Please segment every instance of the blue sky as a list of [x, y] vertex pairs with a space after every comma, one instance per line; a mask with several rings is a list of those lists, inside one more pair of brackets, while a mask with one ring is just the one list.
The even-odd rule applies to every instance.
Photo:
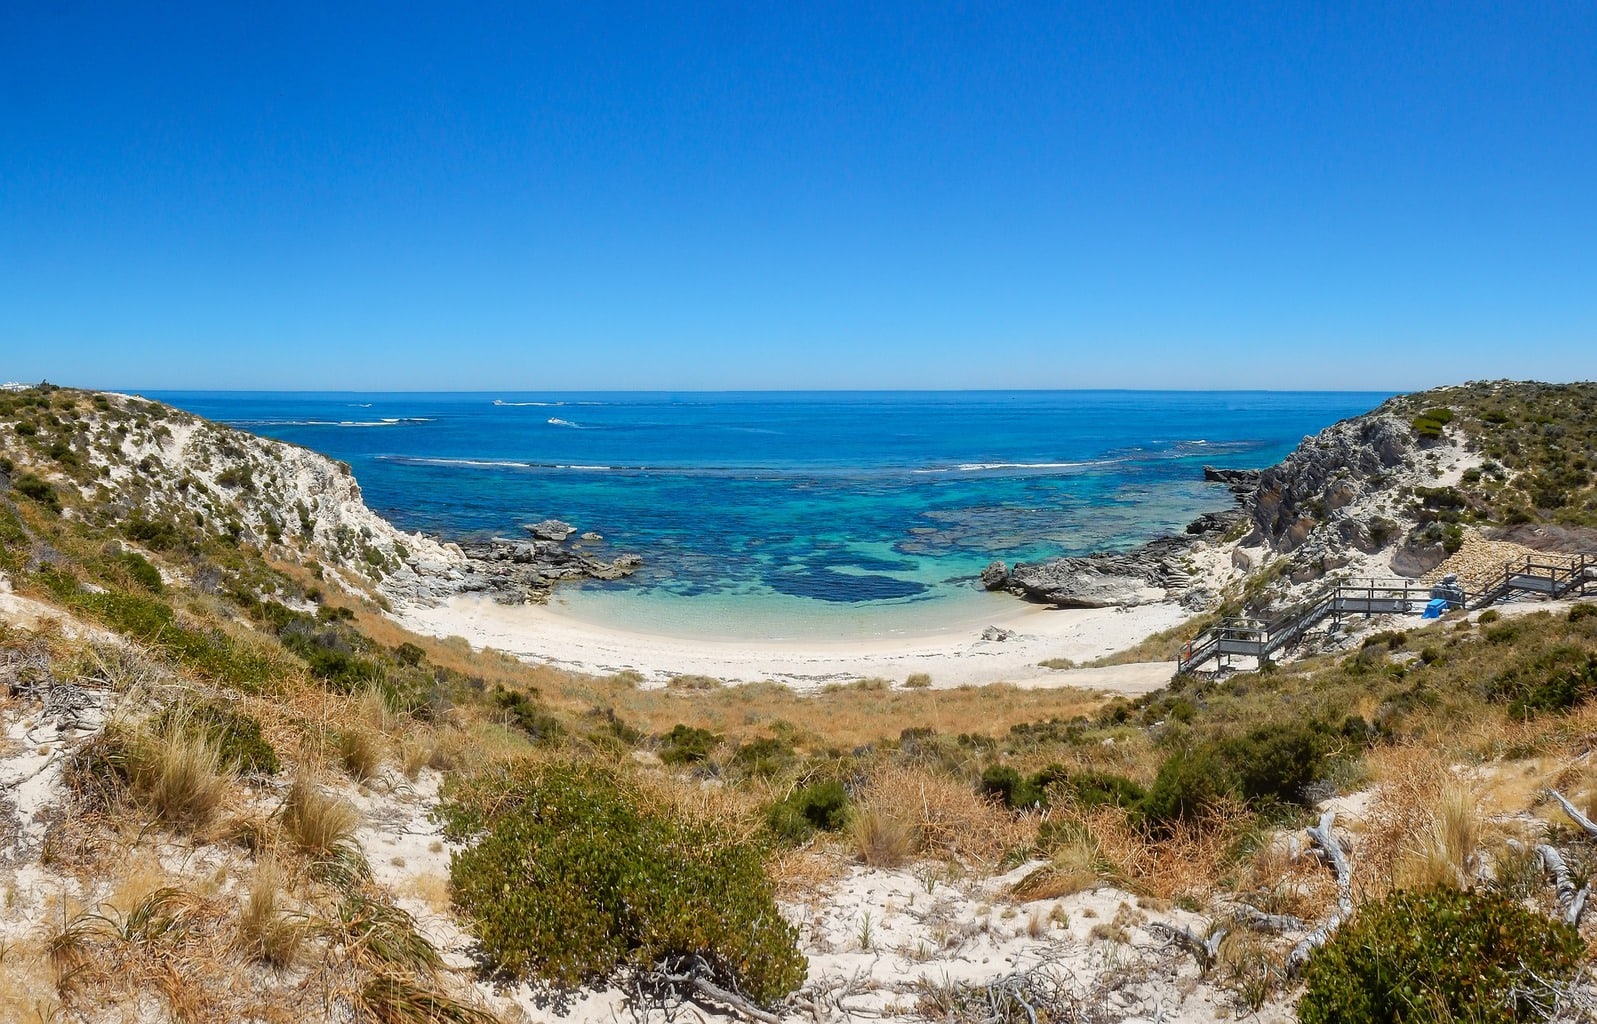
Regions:
[[1590, 379], [1597, 373], [1597, 6], [1590, 4], [861, 4], [158, 5], [0, 2], [0, 377], [141, 388], [523, 389], [1108, 386], [1404, 389], [1474, 378]]

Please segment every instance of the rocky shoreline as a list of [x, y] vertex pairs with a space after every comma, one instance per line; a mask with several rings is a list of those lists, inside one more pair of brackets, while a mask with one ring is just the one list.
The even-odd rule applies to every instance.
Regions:
[[1247, 502], [1259, 482], [1259, 470], [1226, 470], [1204, 467], [1205, 479], [1229, 485], [1238, 507], [1202, 515], [1187, 525], [1183, 533], [1158, 537], [1129, 552], [1101, 552], [1008, 566], [1002, 561], [993, 561], [981, 573], [982, 586], [991, 591], [1005, 591], [1023, 599], [1060, 608], [1130, 607], [1150, 602], [1177, 599], [1192, 611], [1203, 608], [1215, 597], [1207, 588], [1197, 585], [1180, 563], [1197, 543], [1219, 541], [1248, 521]]
[[501, 537], [440, 544], [452, 558], [410, 558], [403, 569], [383, 579], [382, 590], [403, 601], [433, 604], [456, 594], [487, 594], [500, 604], [546, 603], [557, 583], [586, 579], [610, 581], [628, 577], [644, 563], [641, 556], [627, 552], [607, 561], [589, 554], [584, 546], [603, 542], [602, 536], [593, 532], [578, 533], [577, 528], [559, 520], [551, 519], [524, 526], [530, 537], [523, 539]]

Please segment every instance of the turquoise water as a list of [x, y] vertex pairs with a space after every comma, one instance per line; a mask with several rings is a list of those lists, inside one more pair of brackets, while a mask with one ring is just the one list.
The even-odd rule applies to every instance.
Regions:
[[1038, 392], [426, 394], [153, 392], [149, 396], [250, 431], [307, 446], [352, 464], [370, 506], [401, 526], [456, 537], [519, 533], [522, 524], [553, 516], [605, 536], [594, 553], [639, 552], [647, 563], [631, 580], [563, 590], [561, 601], [577, 617], [678, 634], [849, 637], [909, 631], [979, 616], [1006, 599], [980, 592], [974, 576], [992, 558], [1014, 561], [1132, 547], [1231, 502], [1223, 486], [1202, 482], [1201, 466], [1262, 467], [1278, 462], [1307, 434], [1378, 405], [1385, 393]]

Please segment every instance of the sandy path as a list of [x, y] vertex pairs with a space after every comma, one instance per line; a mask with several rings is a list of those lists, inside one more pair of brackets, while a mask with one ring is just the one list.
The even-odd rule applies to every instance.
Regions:
[[879, 676], [901, 682], [912, 673], [928, 673], [937, 688], [1004, 681], [1027, 686], [1079, 686], [1139, 694], [1166, 684], [1174, 668], [1170, 663], [1065, 671], [1040, 668], [1040, 661], [1057, 658], [1085, 661], [1126, 648], [1146, 636], [1180, 623], [1187, 615], [1177, 604], [1159, 603], [1128, 609], [1055, 610], [1016, 602], [983, 622], [1017, 634], [1005, 641], [981, 640], [982, 625], [963, 624], [906, 636], [850, 641], [701, 639], [627, 631], [580, 621], [547, 606], [503, 606], [481, 597], [461, 595], [436, 608], [409, 608], [398, 613], [403, 625], [424, 634], [465, 637], [475, 646], [496, 648], [534, 662], [595, 674], [633, 670], [655, 683], [680, 675], [704, 675], [728, 681], [774, 680], [801, 688]]

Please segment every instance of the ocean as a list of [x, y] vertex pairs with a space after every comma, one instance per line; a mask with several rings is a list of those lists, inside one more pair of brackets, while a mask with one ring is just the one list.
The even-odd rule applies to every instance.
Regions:
[[555, 516], [604, 538], [586, 545], [598, 556], [638, 552], [645, 568], [626, 581], [562, 587], [555, 601], [565, 613], [592, 622], [678, 635], [845, 639], [901, 634], [979, 618], [1010, 598], [983, 593], [975, 577], [990, 560], [1021, 561], [1135, 546], [1232, 501], [1224, 486], [1202, 481], [1202, 466], [1261, 468], [1278, 462], [1307, 435], [1378, 405], [1387, 393], [1055, 391], [1024, 392], [506, 393], [391, 394], [156, 391], [145, 394], [213, 420], [310, 448], [351, 464], [370, 507], [404, 528], [457, 538], [523, 534], [522, 525]]

